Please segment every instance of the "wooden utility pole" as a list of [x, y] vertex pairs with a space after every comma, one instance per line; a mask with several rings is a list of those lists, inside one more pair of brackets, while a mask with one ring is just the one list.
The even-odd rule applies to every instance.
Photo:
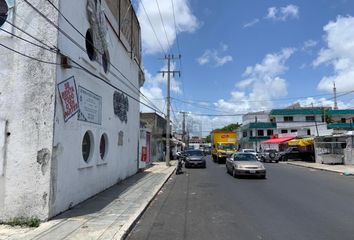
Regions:
[[175, 58], [173, 55], [167, 54], [164, 59], [167, 60], [167, 65], [168, 69], [163, 71], [158, 71], [163, 74], [163, 78], [166, 73], [167, 75], [167, 108], [166, 131], [166, 165], [169, 166], [170, 166], [170, 136], [171, 132], [170, 123], [170, 108], [171, 104], [170, 99], [170, 89], [171, 73], [174, 77], [176, 73], [178, 73], [180, 77], [180, 71], [171, 70], [171, 60], [179, 59], [181, 57], [179, 54], [178, 58]]

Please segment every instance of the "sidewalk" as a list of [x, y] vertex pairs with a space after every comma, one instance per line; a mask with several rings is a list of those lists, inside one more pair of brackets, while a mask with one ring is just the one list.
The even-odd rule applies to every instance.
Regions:
[[12, 240], [19, 239], [28, 240], [32, 239], [41, 240], [79, 239], [90, 240], [123, 239], [128, 232], [173, 172], [176, 163], [172, 161], [172, 167], [167, 167], [164, 162], [156, 163], [150, 168], [141, 173], [139, 173], [102, 192], [47, 222], [43, 223], [37, 228], [16, 228], [3, 225], [0, 225], [0, 240]]
[[316, 163], [307, 162], [299, 161], [291, 161], [287, 162], [283, 162], [290, 165], [292, 165], [304, 167], [320, 170], [326, 171], [335, 172], [343, 174], [348, 174], [350, 175], [354, 174], [354, 166], [350, 165], [332, 165]]

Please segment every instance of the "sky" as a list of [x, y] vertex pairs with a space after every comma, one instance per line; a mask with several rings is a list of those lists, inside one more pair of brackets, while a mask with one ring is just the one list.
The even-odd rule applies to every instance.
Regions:
[[[133, 3], [141, 26], [144, 70], [146, 79], [141, 91], [161, 112], [166, 112], [166, 77], [157, 72], [168, 69], [164, 58], [165, 54], [172, 54], [176, 57], [181, 53], [181, 59], [176, 59], [172, 64], [172, 69], [181, 71], [181, 77], [175, 75], [171, 82], [172, 109], [171, 118], [177, 131], [181, 129], [181, 111], [189, 112], [187, 120], [193, 135], [206, 135], [213, 129], [237, 122], [242, 123], [242, 113], [259, 111], [268, 111], [274, 108], [283, 108], [298, 102], [303, 106], [333, 106], [333, 82], [336, 84], [339, 108], [354, 108], [354, 65], [354, 0], [315, 0], [311, 1], [259, 0], [135, 0]], [[142, 106], [140, 111], [151, 112], [147, 107]], [[234, 114], [238, 116], [216, 116]]]

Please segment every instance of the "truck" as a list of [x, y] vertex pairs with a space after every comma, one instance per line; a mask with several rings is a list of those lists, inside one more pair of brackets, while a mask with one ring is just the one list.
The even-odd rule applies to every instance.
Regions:
[[231, 156], [233, 153], [237, 152], [237, 136], [236, 132], [230, 131], [223, 131], [215, 130], [211, 132], [211, 138], [212, 148], [211, 152], [212, 156], [214, 162], [220, 163], [224, 163], [226, 162], [226, 158]]

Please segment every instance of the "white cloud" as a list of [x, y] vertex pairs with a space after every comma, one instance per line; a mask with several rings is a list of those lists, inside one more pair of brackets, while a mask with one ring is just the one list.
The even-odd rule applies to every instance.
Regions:
[[176, 35], [185, 32], [194, 32], [199, 27], [199, 23], [197, 19], [193, 14], [190, 8], [188, 0], [173, 0], [176, 20], [176, 29], [174, 23], [172, 1], [158, 0], [167, 35], [169, 41], [167, 41], [165, 32], [161, 20], [156, 2], [151, 0], [140, 0], [138, 6], [137, 14], [141, 28], [142, 34], [142, 39], [143, 51], [148, 54], [161, 53], [162, 50], [158, 41], [155, 36], [143, 7], [144, 6], [149, 18], [163, 49], [167, 52], [168, 50], [175, 41]]
[[[311, 107], [313, 103], [314, 108], [315, 107], [332, 107], [334, 106], [334, 102], [333, 100], [329, 100], [326, 98], [316, 98], [311, 97], [304, 99], [300, 99], [294, 102], [295, 103], [300, 103], [301, 106], [306, 107]], [[354, 106], [354, 102], [349, 103], [345, 103], [342, 101], [337, 101], [338, 107], [340, 109], [344, 109], [351, 108]]]
[[258, 22], [259, 24], [259, 20], [260, 19], [257, 18], [253, 19], [253, 20], [249, 22], [244, 24], [243, 27], [244, 28], [248, 28], [253, 26], [257, 24]]
[[320, 50], [317, 57], [313, 63], [314, 67], [323, 64], [331, 65], [333, 68], [333, 75], [323, 77], [316, 88], [330, 92], [331, 92], [333, 87], [333, 82], [335, 82], [338, 91], [349, 91], [354, 90], [354, 41], [354, 17], [350, 16], [343, 17], [339, 15], [335, 21], [331, 21], [323, 28], [325, 32], [325, 39], [327, 47]]
[[286, 20], [299, 17], [299, 7], [291, 4], [284, 7], [276, 8], [278, 7], [272, 7], [268, 8], [268, 12], [265, 18], [267, 19], [271, 19], [277, 21], [286, 21]]
[[[144, 96], [140, 96], [141, 101], [150, 106], [152, 106], [151, 101], [161, 111], [165, 112], [165, 98], [163, 94], [164, 92], [163, 88], [166, 88], [167, 81], [166, 76], [164, 78], [161, 73], [157, 73], [156, 75], [152, 75], [148, 70], [145, 70], [145, 76], [146, 80], [143, 87], [142, 86], [141, 91], [151, 102], [147, 101]], [[177, 81], [174, 77], [171, 77], [171, 92], [178, 94], [182, 94], [181, 86], [181, 82]], [[150, 112], [153, 110], [141, 104], [140, 109], [141, 112]], [[171, 66], [171, 70], [175, 70], [175, 66], [173, 63]], [[167, 66], [165, 66], [160, 70], [165, 70]]]
[[244, 79], [235, 84], [236, 90], [232, 91], [230, 99], [227, 100], [221, 99], [216, 102], [215, 106], [219, 109], [226, 112], [243, 113], [250, 111], [267, 110], [272, 108], [272, 100], [287, 95], [287, 87], [286, 80], [281, 77], [287, 70], [285, 63], [296, 50], [292, 48], [286, 48], [277, 53], [267, 54], [264, 58], [261, 63], [258, 63], [253, 66], [247, 66], [243, 75]]
[[213, 65], [214, 67], [218, 67], [222, 66], [227, 63], [232, 61], [233, 60], [232, 56], [228, 55], [222, 55], [228, 50], [228, 46], [225, 44], [221, 43], [220, 45], [220, 49], [214, 49], [210, 50], [210, 49], [205, 50], [203, 54], [198, 59], [197, 57], [197, 61], [200, 65], [204, 65], [209, 63]]
[[314, 47], [317, 46], [318, 42], [311, 39], [308, 40], [303, 43], [303, 46], [301, 50], [304, 51], [305, 51]]

